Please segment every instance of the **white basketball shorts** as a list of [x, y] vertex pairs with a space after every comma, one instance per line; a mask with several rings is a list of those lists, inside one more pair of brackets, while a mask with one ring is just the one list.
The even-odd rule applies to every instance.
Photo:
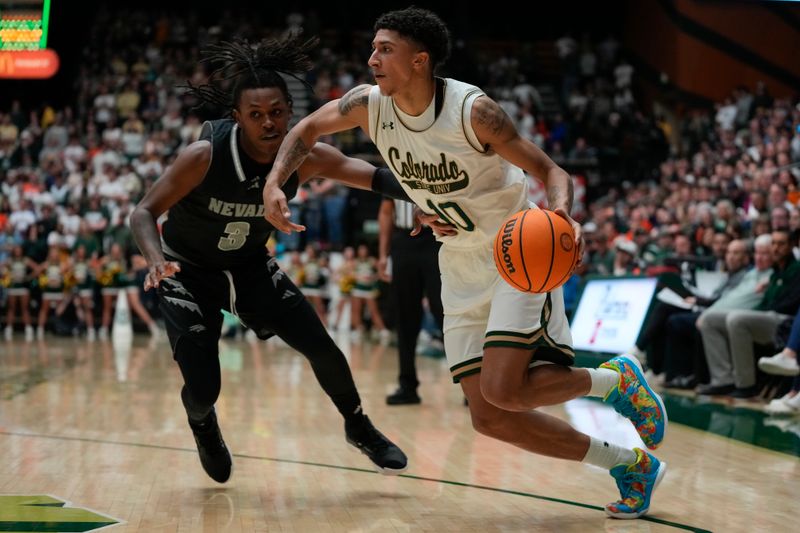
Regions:
[[447, 360], [453, 381], [457, 383], [463, 377], [480, 372], [484, 348], [499, 346], [530, 349], [532, 354], [531, 366], [543, 361], [570, 366], [574, 360], [574, 351], [561, 288], [542, 294], [524, 293], [512, 287], [501, 278], [494, 264], [491, 244], [467, 249], [442, 246], [439, 253], [440, 268], [442, 277], [442, 298], [444, 310], [444, 338]]

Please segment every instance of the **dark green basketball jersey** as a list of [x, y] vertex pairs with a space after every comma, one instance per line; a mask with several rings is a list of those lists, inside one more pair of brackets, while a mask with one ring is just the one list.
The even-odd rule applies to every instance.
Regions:
[[[212, 143], [212, 156], [210, 165], [202, 182], [170, 209], [162, 233], [166, 251], [200, 266], [227, 269], [242, 265], [258, 256], [263, 256], [267, 240], [274, 228], [264, 217], [262, 190], [272, 164], [260, 164], [248, 157], [238, 142], [238, 125], [231, 119], [204, 122], [200, 138]], [[295, 171], [281, 188], [288, 199], [294, 198], [298, 187], [298, 177]]]

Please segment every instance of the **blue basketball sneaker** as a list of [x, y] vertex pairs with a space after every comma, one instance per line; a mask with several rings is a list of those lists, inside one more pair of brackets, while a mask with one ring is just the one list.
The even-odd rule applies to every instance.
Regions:
[[629, 419], [634, 425], [642, 440], [649, 449], [655, 449], [662, 443], [668, 422], [666, 410], [661, 397], [652, 390], [642, 372], [640, 364], [636, 358], [626, 355], [619, 355], [600, 365], [600, 368], [608, 368], [621, 374], [619, 384], [611, 389], [604, 399], [604, 402], [611, 404], [617, 412]]
[[649, 453], [639, 448], [634, 448], [637, 458], [636, 463], [630, 465], [620, 464], [611, 469], [610, 473], [615, 480], [621, 495], [621, 499], [605, 506], [605, 511], [608, 516], [620, 519], [633, 519], [641, 516], [648, 512], [653, 492], [660, 482], [665, 473], [667, 465]]

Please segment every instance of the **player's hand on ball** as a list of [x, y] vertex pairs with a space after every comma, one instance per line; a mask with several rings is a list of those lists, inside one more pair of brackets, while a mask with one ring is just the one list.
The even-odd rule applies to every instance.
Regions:
[[266, 220], [279, 231], [290, 235], [292, 231], [304, 231], [306, 227], [290, 221], [291, 214], [285, 194], [279, 187], [273, 186], [265, 186], [263, 191], [264, 215]]
[[584, 248], [585, 244], [580, 223], [571, 218], [564, 209], [558, 208], [553, 211], [566, 220], [572, 226], [575, 236], [575, 243], [578, 248], [578, 258], [574, 268], [577, 268], [581, 266], [584, 253]]
[[423, 224], [430, 227], [437, 236], [448, 236], [457, 234], [457, 228], [449, 223], [441, 221], [437, 214], [428, 214], [418, 207], [415, 207], [414, 212], [414, 226], [410, 234], [412, 236], [418, 235], [422, 229]]
[[161, 261], [150, 266], [144, 282], [144, 290], [147, 291], [153, 288], [158, 288], [161, 280], [172, 276], [181, 270], [180, 264], [178, 262], [170, 261]]

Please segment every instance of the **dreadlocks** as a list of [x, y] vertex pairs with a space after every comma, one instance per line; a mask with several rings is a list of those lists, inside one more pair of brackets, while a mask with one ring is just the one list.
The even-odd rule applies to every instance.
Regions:
[[[290, 107], [292, 106], [292, 97], [281, 74], [289, 75], [307, 85], [309, 84], [296, 73], [309, 71], [313, 65], [308, 53], [317, 45], [319, 39], [313, 38], [302, 41], [298, 35], [290, 35], [277, 39], [264, 39], [258, 43], [252, 44], [246, 40], [239, 39], [209, 46], [204, 52], [205, 57], [200, 62], [218, 65], [210, 74], [208, 83], [196, 86], [187, 81], [187, 94], [200, 100], [196, 107], [207, 105], [229, 110], [236, 107], [243, 90], [252, 88], [277, 87], [283, 92]], [[229, 89], [232, 82], [233, 90]]]

